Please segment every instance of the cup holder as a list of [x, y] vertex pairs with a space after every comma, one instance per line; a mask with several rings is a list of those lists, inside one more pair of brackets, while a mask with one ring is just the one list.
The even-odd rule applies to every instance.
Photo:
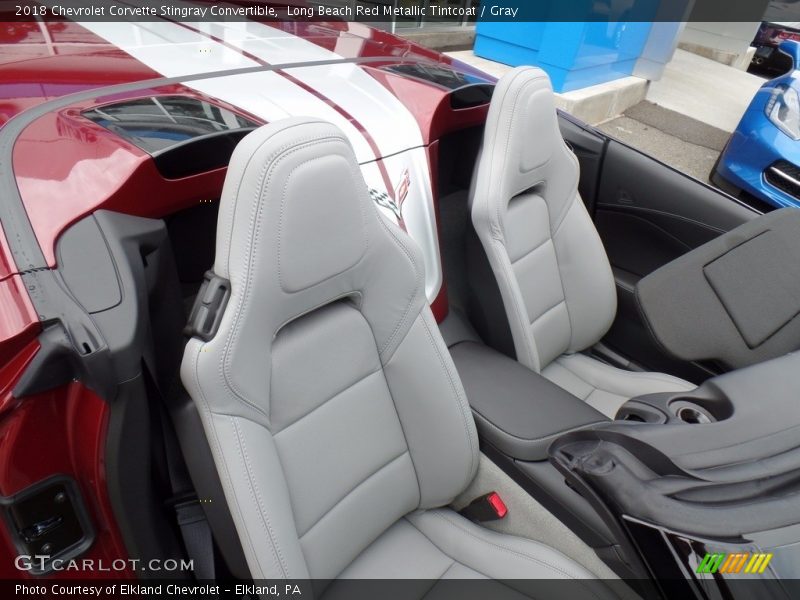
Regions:
[[685, 393], [654, 393], [633, 398], [622, 405], [615, 416], [615, 420], [631, 423], [662, 424], [710, 424], [726, 420], [732, 416], [733, 410], [731, 402], [724, 396], [697, 393], [693, 395]]
[[677, 417], [686, 423], [693, 424], [703, 424], [712, 423], [711, 419], [708, 415], [693, 407], [685, 406], [677, 409]]
[[713, 415], [704, 408], [695, 403], [684, 400], [670, 402], [670, 408], [677, 418], [683, 422], [689, 424], [706, 424], [714, 422], [717, 420]]

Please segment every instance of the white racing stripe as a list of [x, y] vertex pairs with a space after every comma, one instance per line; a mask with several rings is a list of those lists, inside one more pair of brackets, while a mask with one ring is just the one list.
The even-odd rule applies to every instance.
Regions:
[[[85, 27], [127, 52], [144, 64], [167, 77], [252, 66], [262, 63], [275, 64], [342, 59], [341, 55], [292, 34], [262, 23], [247, 21], [178, 23], [165, 20], [160, 22], [80, 23]], [[422, 145], [422, 138], [417, 121], [404, 104], [357, 64], [345, 64], [292, 68], [291, 75], [356, 119], [373, 139], [379, 151], [366, 153], [353, 131], [343, 128], [353, 142], [360, 162], [389, 155]], [[318, 107], [312, 102], [297, 106], [298, 86], [290, 86], [288, 95], [282, 94], [287, 88], [272, 84], [281, 75], [266, 72], [270, 81], [252, 88], [259, 78], [236, 77], [215, 79], [226, 92], [213, 95], [268, 120], [274, 120], [276, 106], [283, 109], [284, 114], [304, 114], [326, 118], [341, 126], [346, 117], [333, 118], [331, 109], [324, 100], [317, 98]], [[243, 88], [250, 94], [253, 90], [268, 90], [268, 105], [259, 111], [258, 101], [252, 109], [230, 98]], [[103, 0], [102, 4], [147, 5], [140, 0]], [[193, 82], [187, 86], [209, 93], [200, 87], [202, 83]], [[305, 90], [300, 90], [305, 95], [314, 96]], [[174, 2], [176, 6], [192, 4]]]
[[[291, 75], [329, 99], [358, 120], [374, 139], [379, 149], [380, 156], [386, 156], [424, 144], [417, 121], [407, 108], [394, 95], [359, 66], [354, 63], [296, 68], [290, 70]], [[334, 60], [342, 56], [304, 39], [265, 24], [256, 22], [202, 22], [191, 25], [269, 64], [305, 61]]]
[[[167, 21], [135, 23], [123, 22], [81, 22], [80, 25], [113, 44], [158, 73], [166, 77], [171, 77], [257, 66], [261, 63], [198, 32]], [[277, 73], [267, 72], [220, 77], [189, 82], [182, 85], [236, 106], [270, 123], [294, 115], [304, 115], [322, 118], [335, 124], [344, 131], [352, 143], [359, 163], [374, 160], [376, 156], [362, 134], [350, 121], [315, 95], [301, 88]]]
[[[411, 113], [395, 96], [356, 64], [292, 68], [286, 72], [302, 86], [277, 71], [211, 78], [182, 85], [231, 104], [270, 123], [293, 115], [307, 115], [327, 120], [341, 128], [350, 139], [368, 185], [376, 189], [385, 189], [392, 197], [404, 171], [410, 173], [410, 189], [403, 209], [407, 231], [422, 249], [426, 272], [426, 295], [431, 302], [441, 289], [442, 275], [430, 179], [419, 126]], [[293, 35], [257, 22], [177, 23], [164, 20], [156, 22], [113, 22], [79, 23], [85, 28], [110, 42], [166, 78], [269, 64], [338, 59], [339, 55]], [[376, 157], [396, 155], [377, 163]], [[348, 116], [367, 131], [359, 129]]]

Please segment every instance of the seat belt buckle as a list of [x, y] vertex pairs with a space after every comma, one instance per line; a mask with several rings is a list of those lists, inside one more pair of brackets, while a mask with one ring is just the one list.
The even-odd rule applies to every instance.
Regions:
[[477, 522], [485, 522], [497, 520], [504, 518], [508, 514], [508, 509], [501, 497], [495, 490], [477, 498], [459, 512], [463, 516], [470, 520]]

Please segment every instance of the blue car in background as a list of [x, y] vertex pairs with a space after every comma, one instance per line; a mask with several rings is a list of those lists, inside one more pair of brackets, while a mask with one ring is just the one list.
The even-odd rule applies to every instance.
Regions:
[[800, 69], [800, 43], [793, 41], [784, 41], [778, 48], [793, 60], [791, 71], [764, 84], [756, 94], [724, 149], [711, 175], [712, 182], [723, 190], [744, 201], [752, 203], [761, 208], [796, 206], [800, 207]]

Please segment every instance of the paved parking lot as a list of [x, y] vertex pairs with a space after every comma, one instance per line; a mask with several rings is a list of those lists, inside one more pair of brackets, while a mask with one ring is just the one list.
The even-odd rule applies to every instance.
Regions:
[[[754, 95], [763, 83], [764, 78], [691, 53], [677, 48], [672, 60], [666, 67], [660, 80], [650, 82], [644, 100], [624, 111], [622, 115], [601, 123], [592, 123], [604, 132], [659, 159], [663, 162], [709, 184], [709, 175], [719, 155]], [[447, 53], [499, 78], [511, 67], [475, 56], [471, 51]]]
[[709, 183], [709, 175], [730, 134], [718, 128], [644, 100], [628, 110], [621, 116], [598, 126], [600, 130], [646, 153], [679, 170], [705, 182]]
[[727, 132], [733, 132], [751, 100], [763, 83], [763, 79], [752, 74], [691, 53], [678, 48], [671, 60], [666, 66], [660, 80], [650, 82], [646, 100]]
[[733, 68], [679, 49], [667, 66], [661, 79], [650, 83], [646, 100], [630, 108], [620, 117], [599, 125], [601, 130], [657, 158], [679, 170], [708, 183], [710, 173], [719, 155], [753, 97], [765, 80], [761, 77]]

